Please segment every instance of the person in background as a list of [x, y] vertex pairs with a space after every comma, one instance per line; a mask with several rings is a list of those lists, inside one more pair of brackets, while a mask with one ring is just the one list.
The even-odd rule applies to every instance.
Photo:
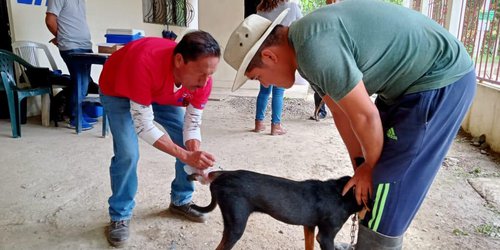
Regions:
[[313, 90], [314, 92], [314, 99], [315, 107], [313, 115], [308, 119], [318, 121], [321, 119], [327, 118], [326, 117], [327, 115], [326, 106], [322, 99], [322, 98], [317, 92]]
[[[184, 168], [186, 164], [197, 169], [205, 169], [213, 165], [215, 161], [214, 156], [201, 150], [201, 128], [202, 114], [212, 89], [212, 75], [215, 71], [220, 59], [220, 47], [214, 38], [206, 32], [194, 31], [184, 35], [179, 43], [163, 38], [144, 38], [131, 42], [111, 55], [104, 65], [100, 78], [101, 101], [108, 118], [113, 140], [114, 155], [111, 160], [110, 173], [112, 194], [108, 201], [111, 221], [106, 231], [106, 237], [112, 246], [123, 246], [129, 238], [129, 226], [135, 204], [135, 196], [138, 188], [137, 165], [139, 158], [138, 137], [163, 152], [176, 157], [175, 168], [175, 177], [171, 184], [170, 202], [169, 211], [196, 222], [205, 222], [205, 214], [196, 209], [192, 200], [194, 189], [194, 183], [188, 180]], [[166, 134], [152, 122], [157, 122], [165, 129]]]
[[[404, 235], [421, 205], [447, 153], [474, 98], [477, 83], [473, 62], [462, 43], [439, 24], [418, 12], [394, 4], [371, 0], [345, 1], [317, 9], [287, 27], [255, 15], [248, 16], [232, 33], [225, 48], [224, 60], [238, 71], [232, 89], [238, 89], [248, 79], [257, 79], [263, 84], [289, 88], [295, 83], [295, 70], [301, 74], [322, 97], [331, 111], [337, 128], [346, 147], [355, 173], [343, 190], [343, 194], [353, 189], [357, 202], [371, 209], [360, 223], [355, 250], [393, 250], [402, 248]], [[356, 158], [364, 158], [364, 164], [356, 165]], [[337, 249], [351, 247], [346, 244], [338, 244]], [[369, 98], [373, 94], [378, 94], [375, 103]], [[286, 12], [276, 19], [282, 18]]]
[[[281, 117], [283, 105], [284, 88], [269, 85], [265, 86], [261, 83], [259, 93], [257, 97], [256, 104], [255, 127], [253, 131], [256, 132], [260, 132], [265, 130], [264, 120], [265, 118], [267, 105], [270, 94], [272, 93], [272, 103], [271, 108], [272, 112], [271, 121], [271, 135], [284, 135], [286, 132], [281, 123]], [[294, 21], [302, 17], [301, 11], [298, 5], [294, 2], [290, 2], [287, 0], [262, 0], [257, 7], [257, 14], [270, 20], [274, 20], [283, 10], [290, 9], [290, 10], [285, 18], [282, 22], [283, 25], [289, 25]]]
[[[58, 47], [60, 54], [68, 69], [71, 79], [71, 89], [72, 95], [70, 95], [69, 108], [72, 113], [68, 124], [68, 128], [74, 129], [76, 125], [75, 119], [77, 108], [77, 93], [75, 74], [77, 67], [71, 55], [73, 53], [93, 53], [90, 33], [86, 19], [86, 11], [85, 0], [47, 0], [47, 8], [45, 22], [48, 29], [55, 37], [49, 41]], [[88, 130], [93, 128], [92, 124], [96, 123], [97, 119], [88, 116], [83, 112], [82, 126], [82, 130]], [[81, 90], [82, 98], [86, 97], [88, 90], [89, 82], [82, 83]], [[90, 64], [87, 70], [90, 74]]]

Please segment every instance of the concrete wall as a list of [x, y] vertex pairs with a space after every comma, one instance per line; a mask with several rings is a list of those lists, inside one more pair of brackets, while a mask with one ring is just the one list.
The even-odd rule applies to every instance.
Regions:
[[486, 142], [490, 145], [491, 149], [497, 152], [500, 152], [500, 86], [484, 83], [478, 83], [476, 96], [469, 112], [462, 125], [462, 128], [476, 138], [484, 133], [486, 136]]

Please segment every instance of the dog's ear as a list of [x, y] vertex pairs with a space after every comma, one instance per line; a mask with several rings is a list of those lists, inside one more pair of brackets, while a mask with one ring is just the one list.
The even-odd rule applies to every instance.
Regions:
[[196, 179], [199, 174], [194, 173], [192, 174], [187, 176], [187, 180], [190, 181], [194, 181], [198, 180]]

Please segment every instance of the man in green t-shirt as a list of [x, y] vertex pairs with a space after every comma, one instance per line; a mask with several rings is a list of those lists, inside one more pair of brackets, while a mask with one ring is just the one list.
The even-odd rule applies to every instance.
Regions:
[[[344, 189], [344, 193], [354, 187], [358, 203], [367, 205], [371, 210], [361, 223], [356, 249], [401, 249], [403, 236], [421, 204], [449, 148], [472, 101], [475, 91], [476, 81], [473, 63], [462, 44], [437, 23], [415, 11], [399, 6], [379, 1], [361, 0], [341, 2], [318, 9], [287, 27], [278, 25], [280, 18], [273, 22], [254, 16], [247, 17], [234, 31], [228, 41], [223, 58], [238, 72], [232, 89], [238, 89], [248, 78], [260, 81], [265, 86], [275, 82], [278, 87], [290, 88], [293, 84], [296, 69], [323, 98], [332, 112], [336, 126], [347, 148], [354, 170], [354, 175]], [[354, 166], [356, 157], [363, 157], [366, 161], [359, 166]], [[369, 97], [374, 94], [378, 95], [374, 103]]]

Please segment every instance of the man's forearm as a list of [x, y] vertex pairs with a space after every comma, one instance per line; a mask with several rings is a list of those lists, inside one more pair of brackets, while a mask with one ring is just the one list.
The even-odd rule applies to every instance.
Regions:
[[363, 157], [363, 152], [356, 136], [353, 131], [349, 120], [342, 110], [338, 106], [329, 96], [324, 96], [323, 99], [328, 107], [332, 113], [336, 127], [348, 151], [353, 167], [356, 166], [354, 159], [357, 157]]
[[[363, 81], [361, 80], [351, 91], [335, 104], [344, 116], [342, 126], [344, 131], [339, 130], [344, 139], [345, 135], [349, 138], [346, 142], [350, 153], [359, 154], [359, 149], [362, 149], [362, 155], [365, 159], [365, 165], [369, 165], [370, 167], [374, 167], [378, 160], [382, 151], [383, 143], [383, 130], [378, 110], [368, 94]], [[346, 122], [349, 122], [354, 136], [348, 133]], [[351, 155], [351, 158], [359, 156], [360, 155]], [[354, 137], [357, 139], [357, 142], [352, 141]]]
[[186, 150], [181, 147], [177, 145], [172, 141], [168, 135], [164, 134], [164, 135], [160, 137], [157, 141], [153, 143], [153, 146], [158, 149], [179, 159], [185, 163], [188, 157], [187, 154], [188, 154]]
[[57, 36], [58, 25], [57, 22], [57, 16], [53, 14], [49, 13], [46, 13], [46, 15], [45, 22], [48, 29], [56, 38]]
[[365, 158], [365, 163], [374, 168], [379, 159], [382, 151], [383, 145], [383, 131], [381, 122], [379, 116], [378, 112], [370, 116], [366, 116], [361, 118], [357, 121], [352, 123], [353, 130], [357, 137], [363, 151], [363, 155]]

